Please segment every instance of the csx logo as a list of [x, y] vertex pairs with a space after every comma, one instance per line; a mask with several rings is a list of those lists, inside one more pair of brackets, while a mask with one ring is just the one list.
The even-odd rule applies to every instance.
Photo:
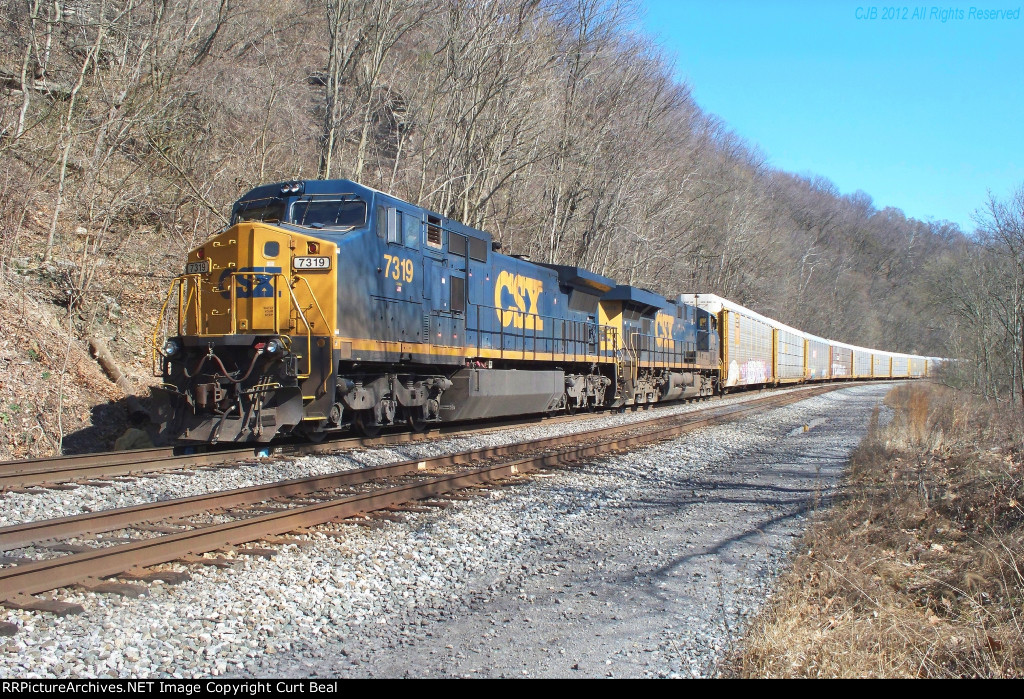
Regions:
[[495, 303], [499, 320], [504, 327], [524, 328], [531, 330], [543, 330], [544, 325], [543, 319], [537, 316], [537, 303], [544, 284], [539, 280], [529, 278], [503, 270], [498, 276], [495, 283]]
[[660, 349], [671, 349], [673, 344], [672, 336], [672, 332], [675, 319], [673, 315], [659, 312], [656, 317], [656, 346]]
[[[218, 286], [224, 290], [221, 294], [223, 298], [228, 299], [232, 296], [227, 281], [230, 275], [234, 272], [236, 285], [235, 298], [274, 298], [274, 289], [272, 283], [273, 275], [282, 272], [282, 267], [245, 267], [235, 271], [228, 267], [222, 272], [219, 279]], [[264, 272], [269, 274], [252, 274], [252, 273]]]

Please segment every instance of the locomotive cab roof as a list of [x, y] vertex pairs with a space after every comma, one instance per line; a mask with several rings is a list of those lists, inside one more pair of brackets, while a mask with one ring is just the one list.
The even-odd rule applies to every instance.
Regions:
[[[493, 243], [491, 234], [473, 228], [370, 187], [345, 179], [326, 180], [295, 180], [262, 185], [254, 188], [239, 198], [232, 207], [231, 225], [243, 220], [258, 220], [309, 234], [311, 230], [317, 231], [316, 236], [326, 238], [338, 237], [382, 223], [376, 221], [378, 207], [392, 208], [422, 212], [428, 225], [483, 240], [490, 249]], [[335, 207], [320, 207], [311, 218], [309, 213], [317, 203], [334, 203]]]

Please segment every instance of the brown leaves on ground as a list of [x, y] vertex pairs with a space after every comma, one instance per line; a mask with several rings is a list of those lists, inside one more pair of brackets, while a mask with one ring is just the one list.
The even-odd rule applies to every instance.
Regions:
[[868, 436], [852, 457], [850, 473], [832, 508], [822, 513], [805, 538], [805, 548], [781, 582], [775, 600], [752, 625], [729, 671], [745, 677], [1018, 677], [1024, 674], [1024, 633], [1022, 627], [1024, 528], [1024, 487], [1021, 460], [1021, 415], [933, 385], [913, 384], [896, 388], [885, 398], [893, 417], [884, 427], [876, 410]]

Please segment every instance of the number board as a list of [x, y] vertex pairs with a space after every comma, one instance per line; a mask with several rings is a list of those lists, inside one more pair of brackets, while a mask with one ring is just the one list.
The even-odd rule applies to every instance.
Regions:
[[327, 270], [331, 268], [331, 257], [327, 256], [303, 256], [303, 257], [293, 257], [293, 268], [297, 270]]
[[190, 262], [186, 264], [185, 273], [188, 274], [204, 274], [210, 272], [210, 260], [203, 260], [196, 262]]

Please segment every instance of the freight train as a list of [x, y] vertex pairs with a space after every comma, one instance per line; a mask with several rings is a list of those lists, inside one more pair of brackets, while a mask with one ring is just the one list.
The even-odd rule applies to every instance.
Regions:
[[634, 409], [665, 401], [700, 398], [745, 387], [830, 379], [926, 376], [933, 360], [855, 347], [807, 335], [712, 295], [681, 295], [672, 299], [574, 266], [544, 264], [501, 252], [491, 235], [379, 191], [347, 180], [306, 180], [264, 185], [250, 191], [233, 204], [229, 227], [189, 253], [183, 273], [172, 281], [154, 337], [154, 369], [162, 380], [154, 390], [154, 413], [163, 439], [193, 442], [265, 442], [289, 434], [316, 441], [331, 433], [353, 428], [372, 436], [384, 426], [402, 424], [421, 432], [437, 422], [606, 408]]

